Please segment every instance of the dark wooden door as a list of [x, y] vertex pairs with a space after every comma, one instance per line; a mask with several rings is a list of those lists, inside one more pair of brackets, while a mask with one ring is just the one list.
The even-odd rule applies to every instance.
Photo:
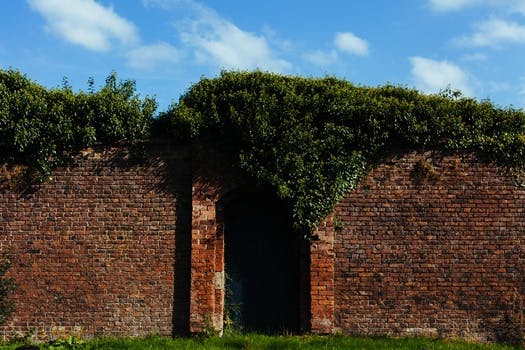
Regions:
[[231, 321], [243, 330], [268, 333], [295, 332], [299, 327], [299, 256], [295, 237], [292, 232], [288, 211], [281, 203], [272, 197], [257, 195], [248, 195], [231, 202], [225, 209], [225, 258], [227, 281], [226, 286], [227, 290], [226, 305]]

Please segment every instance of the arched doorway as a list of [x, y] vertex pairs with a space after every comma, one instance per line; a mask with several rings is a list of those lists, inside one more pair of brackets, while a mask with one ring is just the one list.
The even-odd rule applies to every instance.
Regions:
[[246, 331], [271, 333], [282, 332], [295, 332], [299, 330], [300, 302], [299, 246], [291, 226], [289, 211], [279, 200], [269, 195], [258, 193], [252, 193], [239, 196], [225, 204], [224, 209], [225, 268], [226, 274], [226, 308], [227, 316], [234, 326]]

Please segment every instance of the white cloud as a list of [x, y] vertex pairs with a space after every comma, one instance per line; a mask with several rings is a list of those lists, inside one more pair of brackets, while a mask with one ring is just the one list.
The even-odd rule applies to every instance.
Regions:
[[450, 11], [459, 10], [467, 6], [480, 2], [480, 0], [430, 0], [430, 4], [433, 9], [437, 11]]
[[323, 66], [331, 65], [339, 62], [339, 56], [337, 52], [338, 51], [333, 50], [328, 52], [320, 51], [316, 51], [304, 54], [303, 57], [308, 61], [316, 65]]
[[116, 40], [123, 44], [132, 44], [138, 41], [138, 36], [134, 24], [115, 13], [112, 8], [105, 7], [93, 0], [27, 0], [30, 6], [44, 17], [47, 23], [47, 29], [63, 39], [74, 44], [80, 45], [88, 49], [96, 51], [106, 51], [110, 49], [112, 40]]
[[290, 70], [292, 66], [288, 61], [278, 57], [271, 47], [265, 36], [244, 31], [221, 17], [212, 10], [201, 5], [199, 11], [199, 18], [186, 21], [179, 25], [180, 36], [183, 42], [194, 49], [196, 57], [201, 63], [214, 65], [229, 69], [253, 69], [257, 68], [277, 72], [285, 72]]
[[146, 7], [157, 7], [162, 8], [166, 10], [177, 8], [181, 6], [193, 5], [193, 0], [142, 0], [143, 5]]
[[462, 57], [463, 60], [473, 62], [478, 62], [487, 61], [488, 58], [487, 55], [486, 55], [482, 53], [475, 53], [471, 54], [467, 54], [463, 56]]
[[437, 61], [430, 59], [416, 56], [409, 59], [412, 66], [411, 72], [414, 83], [417, 88], [427, 93], [435, 93], [449, 87], [460, 90], [467, 96], [473, 96], [474, 92], [471, 86], [471, 79], [468, 74], [456, 65], [447, 61]]
[[525, 43], [525, 25], [521, 25], [515, 22], [505, 20], [497, 18], [492, 18], [477, 25], [477, 31], [469, 36], [464, 36], [457, 39], [456, 42], [462, 45], [480, 47], [497, 47], [507, 43]]
[[518, 1], [516, 2], [518, 3], [514, 4], [513, 9], [514, 11], [523, 14], [521, 15], [525, 15], [525, 1], [521, 0], [523, 1]]
[[162, 42], [157, 44], [140, 46], [131, 50], [127, 53], [128, 65], [134, 68], [148, 70], [152, 69], [162, 64], [174, 64], [179, 62], [183, 56], [182, 52], [173, 46], [167, 43]]
[[430, 0], [430, 5], [434, 10], [439, 11], [454, 11], [459, 10], [465, 7], [475, 3], [478, 1], [476, 0]]
[[525, 76], [520, 79], [521, 84], [519, 94], [522, 98], [523, 102], [524, 105], [525, 103]]
[[512, 90], [512, 86], [509, 83], [505, 82], [489, 81], [488, 84], [488, 88], [490, 92], [501, 92], [510, 91]]
[[334, 40], [334, 44], [337, 50], [347, 53], [362, 56], [368, 55], [369, 51], [368, 42], [365, 40], [358, 37], [350, 32], [344, 32], [342, 33], [336, 33]]
[[351, 54], [361, 56], [367, 56], [369, 52], [369, 46], [367, 41], [358, 37], [350, 32], [339, 32], [334, 35], [333, 44], [334, 48], [329, 51], [325, 51], [317, 50], [303, 54], [303, 58], [307, 61], [316, 65], [323, 66], [337, 64], [341, 62], [340, 52], [341, 53]]
[[472, 6], [485, 6], [499, 8], [503, 9], [510, 12], [516, 12], [520, 13], [525, 14], [525, 0], [429, 0], [430, 7], [434, 10], [439, 12], [456, 11], [462, 10], [467, 7]]

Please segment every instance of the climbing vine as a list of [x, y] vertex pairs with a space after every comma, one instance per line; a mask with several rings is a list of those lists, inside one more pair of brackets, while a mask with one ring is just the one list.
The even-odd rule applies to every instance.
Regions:
[[389, 85], [375, 88], [356, 86], [346, 81], [330, 77], [319, 79], [286, 76], [260, 72], [223, 72], [219, 77], [212, 79], [205, 78], [190, 88], [164, 116], [171, 119], [174, 134], [177, 139], [196, 140], [214, 148], [222, 149], [239, 168], [262, 183], [269, 184], [279, 196], [291, 205], [295, 225], [298, 230], [309, 232], [328, 214], [347, 191], [353, 189], [370, 167], [382, 158], [401, 148], [437, 148], [450, 151], [466, 151], [481, 152], [508, 166], [522, 166], [525, 161], [525, 114], [519, 110], [495, 107], [489, 100], [479, 102], [453, 91], [446, 91], [437, 95], [425, 95], [411, 89]]

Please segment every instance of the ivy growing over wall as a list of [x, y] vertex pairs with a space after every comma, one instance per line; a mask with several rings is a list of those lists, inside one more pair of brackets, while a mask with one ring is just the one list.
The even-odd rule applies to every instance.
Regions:
[[223, 72], [219, 77], [212, 79], [205, 78], [190, 88], [162, 118], [170, 118], [176, 139], [196, 140], [210, 147], [222, 149], [238, 167], [262, 183], [269, 184], [279, 196], [290, 204], [296, 229], [309, 233], [332, 209], [348, 190], [353, 189], [362, 177], [377, 161], [400, 148], [436, 148], [451, 151], [481, 152], [508, 166], [522, 166], [525, 162], [525, 114], [520, 110], [496, 107], [488, 101], [479, 102], [453, 91], [446, 91], [438, 95], [424, 95], [414, 90], [390, 85], [374, 88], [356, 86], [346, 81], [330, 77], [319, 79], [285, 76], [261, 72]]
[[96, 91], [93, 80], [90, 80], [88, 92], [74, 92], [66, 83], [61, 88], [47, 89], [14, 70], [0, 70], [0, 163], [23, 163], [35, 168], [40, 175], [47, 175], [53, 167], [63, 163], [74, 151], [90, 146], [95, 143], [110, 144], [122, 141], [132, 142], [148, 137], [156, 104], [155, 100], [149, 97], [141, 98], [135, 93], [135, 82], [130, 80], [118, 81], [115, 73], [111, 73], [102, 87]]
[[157, 118], [152, 118], [157, 105], [153, 98], [137, 96], [133, 80], [118, 81], [115, 73], [110, 74], [101, 88], [96, 91], [91, 80], [87, 92], [75, 92], [66, 84], [60, 88], [47, 89], [14, 70], [0, 70], [0, 163], [22, 163], [30, 165], [45, 175], [55, 166], [61, 164], [76, 151], [96, 143], [109, 145], [122, 141], [133, 143], [170, 128], [169, 135], [178, 142], [195, 142], [204, 146], [221, 150], [230, 161], [251, 177], [270, 187], [291, 206], [295, 227], [302, 232], [310, 232], [348, 191], [354, 188], [367, 171], [383, 158], [400, 149], [434, 148], [456, 152], [480, 152], [508, 167], [523, 168], [525, 164], [525, 113], [521, 110], [497, 107], [488, 101], [477, 101], [448, 90], [438, 95], [425, 95], [411, 89], [389, 85], [375, 88], [356, 86], [346, 81], [330, 77], [318, 79], [288, 76], [259, 72], [223, 72], [219, 77], [211, 79], [203, 78], [183, 95], [178, 102]]

